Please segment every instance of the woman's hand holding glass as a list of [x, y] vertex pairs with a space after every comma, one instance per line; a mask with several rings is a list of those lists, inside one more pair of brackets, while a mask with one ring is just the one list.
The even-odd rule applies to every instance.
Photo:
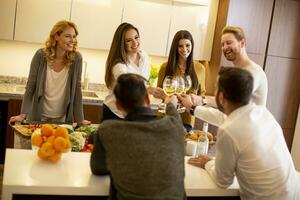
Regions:
[[[167, 96], [166, 98], [170, 97], [175, 94], [177, 86], [177, 80], [173, 78], [175, 77], [170, 76], [166, 76], [163, 82], [163, 89]], [[161, 103], [159, 106], [159, 112], [165, 113], [166, 104], [165, 103]]]

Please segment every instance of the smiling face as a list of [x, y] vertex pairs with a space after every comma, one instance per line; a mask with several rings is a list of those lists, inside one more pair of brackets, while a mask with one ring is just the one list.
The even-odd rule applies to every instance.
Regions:
[[222, 50], [225, 57], [228, 61], [232, 61], [233, 63], [236, 59], [237, 60], [241, 53], [241, 50], [244, 46], [244, 40], [239, 41], [235, 38], [234, 34], [230, 33], [226, 33], [222, 35], [221, 43], [222, 45]]
[[63, 32], [58, 35], [59, 34], [56, 34], [55, 39], [57, 43], [57, 48], [58, 48], [64, 51], [73, 51], [76, 45], [77, 41], [76, 37], [77, 37], [76, 33], [73, 27], [69, 26], [63, 30]]
[[186, 60], [190, 54], [192, 49], [192, 44], [190, 40], [186, 39], [180, 39], [178, 43], [178, 53], [180, 58]]
[[126, 53], [135, 53], [139, 52], [140, 48], [140, 39], [139, 35], [136, 30], [132, 29], [128, 30], [125, 34], [125, 47]]

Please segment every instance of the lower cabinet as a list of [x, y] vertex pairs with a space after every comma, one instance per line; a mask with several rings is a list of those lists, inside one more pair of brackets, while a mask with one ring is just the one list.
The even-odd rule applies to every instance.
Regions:
[[[8, 106], [7, 121], [8, 123], [8, 119], [9, 120], [11, 116], [19, 115], [20, 113], [22, 102], [22, 100], [20, 99], [9, 99], [8, 102]], [[13, 148], [14, 146], [14, 132], [10, 125], [7, 123], [6, 136], [6, 148]]]
[[92, 124], [100, 124], [100, 123], [102, 116], [102, 105], [91, 105], [85, 104], [83, 105], [84, 115], [85, 119], [91, 121]]
[[4, 163], [5, 151], [5, 146], [6, 134], [7, 122], [7, 118], [8, 102], [6, 101], [0, 101], [0, 164], [2, 164]]

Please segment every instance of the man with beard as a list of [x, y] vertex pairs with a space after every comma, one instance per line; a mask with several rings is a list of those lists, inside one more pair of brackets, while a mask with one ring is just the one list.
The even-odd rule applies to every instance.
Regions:
[[[280, 126], [265, 106], [249, 103], [251, 98], [253, 87], [253, 76], [246, 70], [233, 67], [230, 67], [220, 70], [217, 87], [216, 102], [219, 110], [226, 115], [218, 129], [218, 139], [216, 145], [216, 158], [214, 160], [207, 156], [201, 156], [197, 158], [193, 158], [189, 160], [190, 164], [206, 169], [209, 174], [218, 186], [222, 188], [227, 188], [232, 184], [235, 175], [240, 186], [240, 195], [242, 200], [247, 199], [256, 199], [265, 200], [269, 199], [276, 200], [293, 200], [300, 199], [300, 176], [294, 168], [293, 162], [283, 136], [282, 130]], [[194, 113], [197, 118], [202, 106], [194, 108]], [[184, 100], [191, 102], [191, 97]]]
[[[227, 26], [222, 29], [222, 36], [221, 40], [223, 53], [227, 60], [232, 61], [236, 68], [240, 68], [249, 71], [254, 79], [253, 82], [253, 88], [251, 96], [250, 101], [258, 105], [266, 105], [268, 88], [268, 84], [266, 75], [262, 68], [251, 60], [249, 58], [246, 51], [245, 35], [243, 31], [240, 27]], [[206, 121], [213, 125], [218, 127], [223, 122], [224, 118], [224, 114], [219, 111], [219, 110], [202, 106], [198, 116], [201, 120]], [[185, 101], [187, 95], [183, 95], [178, 98], [190, 107], [203, 104], [203, 97], [191, 94], [192, 102], [190, 105], [188, 101]]]
[[232, 62], [236, 68], [237, 67], [242, 68], [250, 72], [254, 78], [252, 97], [251, 100], [258, 105], [266, 105], [267, 98], [268, 84], [266, 75], [262, 68], [257, 64], [251, 60], [249, 58], [246, 51], [246, 42], [245, 35], [241, 27], [228, 26], [223, 28], [221, 41], [223, 54], [227, 60]]

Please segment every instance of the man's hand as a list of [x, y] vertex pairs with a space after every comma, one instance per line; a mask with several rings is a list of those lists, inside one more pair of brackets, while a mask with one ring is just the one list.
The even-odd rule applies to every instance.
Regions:
[[148, 93], [152, 95], [156, 98], [164, 100], [167, 96], [162, 88], [149, 86], [147, 89]]
[[194, 165], [195, 166], [200, 167], [204, 169], [205, 168], [205, 164], [209, 161], [211, 160], [211, 158], [207, 156], [200, 156], [196, 158], [191, 158], [188, 160], [188, 164]]
[[186, 107], [186, 108], [189, 112], [194, 104], [193, 103], [190, 95], [182, 94], [183, 95], [179, 95], [177, 96], [179, 100], [184, 107]]

